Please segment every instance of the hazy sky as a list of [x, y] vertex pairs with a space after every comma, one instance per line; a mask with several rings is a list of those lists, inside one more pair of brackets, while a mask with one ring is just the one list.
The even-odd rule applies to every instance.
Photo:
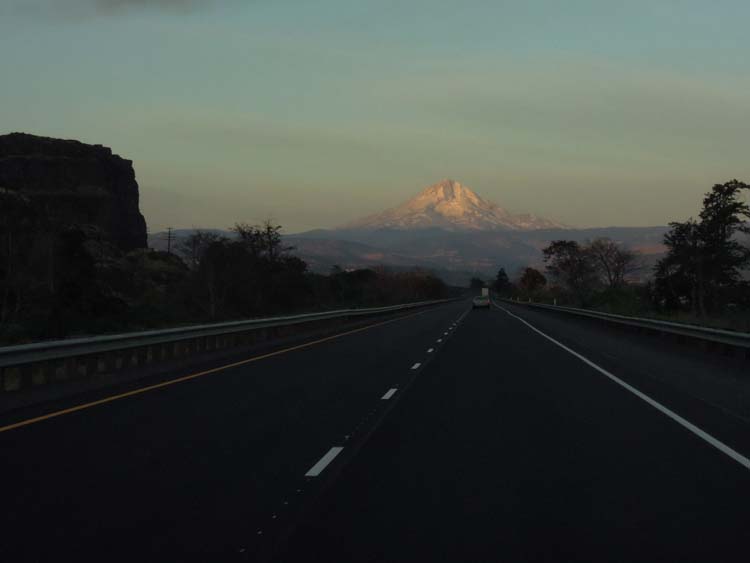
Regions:
[[513, 211], [528, 211], [580, 226], [663, 224], [695, 213], [702, 195], [714, 183], [736, 178], [750, 182], [750, 1], [461, 0], [0, 0], [0, 132], [21, 131], [104, 144], [135, 162], [143, 209], [152, 232], [167, 226], [227, 226], [238, 220], [259, 221], [270, 216], [291, 231], [336, 225], [395, 204], [444, 177], [454, 178]]

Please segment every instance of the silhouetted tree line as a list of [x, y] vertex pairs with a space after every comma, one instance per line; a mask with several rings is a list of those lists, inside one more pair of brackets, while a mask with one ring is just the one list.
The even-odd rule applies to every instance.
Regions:
[[504, 268], [500, 268], [493, 284], [494, 291], [502, 297], [545, 298], [554, 298], [585, 306], [605, 294], [612, 294], [623, 290], [627, 284], [627, 279], [642, 267], [636, 253], [607, 238], [600, 238], [584, 244], [569, 240], [555, 240], [542, 250], [544, 259], [546, 275], [534, 267], [525, 267], [519, 273], [515, 282], [512, 282]]
[[689, 314], [697, 318], [740, 313], [745, 319], [739, 328], [747, 328], [750, 305], [750, 284], [747, 279], [747, 268], [750, 263], [750, 249], [742, 242], [750, 232], [750, 208], [741, 198], [750, 186], [736, 180], [717, 185], [705, 195], [698, 220], [691, 218], [684, 222], [672, 222], [663, 240], [668, 252], [655, 266], [649, 280], [635, 275], [644, 269], [643, 261], [637, 253], [609, 239], [602, 238], [582, 244], [571, 240], [554, 240], [543, 251], [545, 273], [530, 267], [524, 268], [512, 284], [502, 267], [492, 287], [502, 296], [556, 300], [561, 304], [600, 308], [627, 313]]
[[123, 254], [93, 225], [68, 224], [56, 217], [53, 209], [41, 209], [19, 193], [0, 189], [0, 341], [5, 343], [213, 321], [217, 321], [332, 308], [388, 304], [445, 297], [449, 290], [442, 281], [427, 271], [391, 272], [384, 269], [344, 271], [336, 267], [328, 276], [310, 272], [305, 262], [291, 253], [293, 249], [283, 243], [280, 226], [236, 224], [232, 238], [198, 230], [177, 245], [174, 254], [145, 248]]
[[543, 251], [546, 272], [553, 282], [556, 293], [564, 300], [570, 300], [581, 306], [589, 306], [599, 302], [612, 300], [626, 291], [627, 278], [642, 268], [638, 255], [631, 250], [607, 238], [600, 238], [584, 244], [568, 240], [553, 240]]

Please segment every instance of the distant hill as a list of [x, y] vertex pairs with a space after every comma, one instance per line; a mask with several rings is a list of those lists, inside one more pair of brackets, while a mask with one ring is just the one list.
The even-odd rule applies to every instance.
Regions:
[[[295, 247], [294, 252], [308, 263], [312, 271], [326, 273], [335, 265], [345, 268], [361, 268], [387, 266], [396, 269], [422, 268], [432, 270], [450, 284], [464, 285], [472, 275], [492, 277], [501, 265], [511, 274], [528, 265], [543, 267], [541, 249], [552, 240], [564, 238], [582, 242], [601, 237], [608, 237], [644, 254], [647, 265], [655, 263], [663, 251], [661, 240], [668, 227], [614, 227], [589, 229], [558, 229], [517, 232], [489, 231], [458, 232], [439, 229], [405, 230], [386, 229], [376, 230], [318, 230], [285, 236], [286, 242]], [[166, 250], [166, 233], [155, 233], [149, 236], [149, 247]], [[172, 233], [174, 246], [193, 230], [176, 230]], [[210, 230], [232, 236], [229, 231]]]
[[528, 265], [543, 267], [541, 249], [555, 239], [568, 239], [582, 242], [601, 237], [610, 238], [643, 254], [648, 264], [656, 261], [663, 251], [662, 238], [668, 227], [613, 227], [589, 229], [551, 229], [528, 231], [450, 231], [441, 229], [400, 230], [394, 229], [362, 230], [354, 229], [320, 230], [288, 236], [290, 243], [298, 247], [299, 255], [307, 260], [338, 264], [342, 266], [363, 266], [373, 261], [378, 253], [383, 256], [383, 263], [389, 263], [389, 257], [398, 256], [399, 265], [410, 260], [415, 266], [430, 267], [438, 270], [452, 272], [451, 279], [461, 272], [462, 279], [468, 280], [469, 273], [487, 277], [494, 275], [501, 265], [510, 273]]

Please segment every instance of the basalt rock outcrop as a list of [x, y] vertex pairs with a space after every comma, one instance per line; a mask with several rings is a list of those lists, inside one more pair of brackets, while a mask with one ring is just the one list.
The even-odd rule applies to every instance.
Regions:
[[139, 209], [139, 193], [132, 162], [112, 153], [112, 149], [99, 145], [90, 145], [71, 140], [62, 140], [19, 133], [0, 135], [0, 190], [14, 192], [31, 203], [36, 212], [50, 224], [93, 227], [106, 239], [123, 251], [146, 247], [147, 240], [146, 222]]

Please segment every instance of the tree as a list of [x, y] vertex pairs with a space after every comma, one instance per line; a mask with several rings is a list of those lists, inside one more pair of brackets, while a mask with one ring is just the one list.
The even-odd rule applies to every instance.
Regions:
[[640, 266], [637, 261], [638, 255], [633, 251], [623, 247], [608, 238], [597, 238], [582, 250], [589, 253], [605, 285], [610, 289], [619, 289], [624, 285], [626, 276], [638, 270]]
[[569, 240], [557, 240], [552, 242], [543, 250], [544, 260], [547, 272], [559, 283], [576, 297], [581, 304], [585, 304], [591, 291], [596, 287], [598, 280], [596, 266], [591, 255], [575, 241]]
[[224, 238], [213, 241], [207, 245], [192, 277], [194, 290], [193, 301], [204, 308], [209, 319], [215, 320], [226, 316], [233, 309], [228, 304], [230, 288], [239, 281], [247, 267], [246, 250], [239, 242]]
[[30, 235], [34, 230], [35, 222], [29, 200], [23, 194], [0, 187], [0, 325], [8, 322], [19, 313], [22, 307], [25, 290], [29, 271], [29, 249], [31, 245], [31, 239]]
[[519, 281], [519, 287], [527, 293], [533, 294], [540, 289], [545, 286], [547, 281], [544, 275], [536, 269], [527, 266], [523, 271]]
[[739, 243], [735, 236], [738, 232], [748, 234], [750, 230], [746, 223], [750, 216], [750, 206], [739, 199], [741, 192], [750, 186], [736, 180], [713, 186], [712, 191], [705, 196], [700, 217], [699, 231], [701, 246], [699, 254], [700, 258], [700, 286], [698, 295], [700, 308], [705, 314], [706, 304], [699, 300], [705, 299], [709, 300], [709, 307], [717, 305], [726, 289], [735, 286], [740, 279], [740, 270], [750, 262], [750, 250]]
[[509, 293], [512, 287], [508, 276], [504, 268], [501, 267], [498, 272], [496, 278], [494, 282], [494, 287], [495, 291], [499, 294], [505, 294]]
[[283, 244], [280, 225], [273, 225], [270, 221], [266, 221], [262, 226], [250, 225], [246, 223], [237, 223], [231, 230], [238, 236], [239, 240], [245, 247], [253, 259], [265, 258], [272, 262], [274, 262], [294, 248]]
[[664, 306], [673, 307], [688, 305], [694, 313], [704, 316], [708, 310], [718, 307], [737, 287], [740, 282], [742, 268], [750, 264], [750, 250], [739, 243], [736, 237], [737, 233], [749, 233], [750, 229], [746, 223], [750, 216], [750, 207], [739, 199], [742, 192], [750, 187], [736, 179], [724, 184], [717, 184], [705, 195], [698, 222], [691, 218], [687, 222], [670, 222], [670, 231], [664, 235], [664, 243], [668, 250], [666, 256], [656, 265], [655, 272], [657, 298]]
[[177, 254], [186, 261], [191, 270], [197, 269], [208, 248], [213, 242], [226, 241], [226, 237], [218, 233], [200, 230], [195, 230], [177, 245]]
[[699, 257], [700, 240], [698, 223], [692, 219], [685, 222], [670, 222], [670, 231], [665, 234], [664, 243], [668, 250], [666, 256], [658, 262], [655, 268], [655, 291], [658, 298], [667, 309], [678, 309], [687, 304], [694, 312], [698, 304], [699, 270], [701, 261]]

